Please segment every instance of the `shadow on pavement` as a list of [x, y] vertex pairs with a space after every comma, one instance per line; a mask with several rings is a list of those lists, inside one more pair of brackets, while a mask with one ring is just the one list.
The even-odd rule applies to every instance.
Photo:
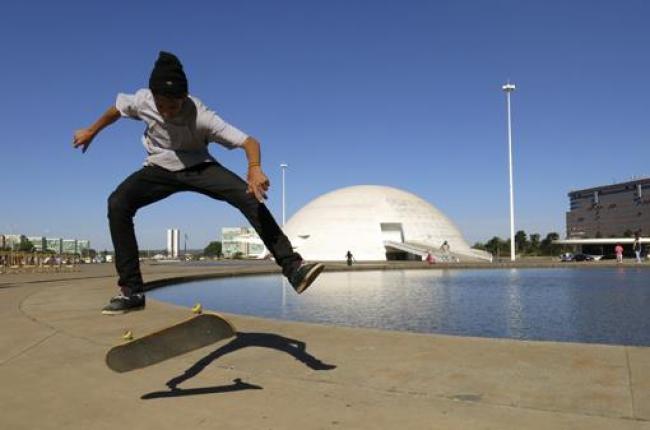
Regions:
[[149, 393], [142, 396], [141, 399], [145, 400], [161, 398], [177, 397], [206, 394], [215, 394], [239, 391], [253, 389], [263, 389], [262, 387], [244, 382], [238, 378], [233, 380], [233, 384], [229, 385], [188, 389], [173, 388], [168, 391], [162, 391]]
[[261, 347], [274, 349], [289, 354], [313, 370], [329, 370], [336, 369], [335, 365], [327, 364], [306, 352], [306, 344], [301, 341], [269, 333], [251, 333], [237, 332], [233, 340], [201, 359], [182, 374], [173, 378], [166, 383], [170, 391], [155, 392], [143, 395], [141, 399], [147, 399], [204, 394], [224, 393], [252, 389], [263, 389], [263, 387], [243, 382], [239, 379], [234, 379], [234, 384], [221, 386], [190, 389], [179, 389], [178, 385], [196, 376], [214, 361], [225, 355], [247, 347]]

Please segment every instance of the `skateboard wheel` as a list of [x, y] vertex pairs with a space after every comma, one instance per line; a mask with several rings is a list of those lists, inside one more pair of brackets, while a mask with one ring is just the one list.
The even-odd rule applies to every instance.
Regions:
[[130, 341], [134, 339], [133, 333], [129, 330], [128, 330], [123, 333], [122, 338], [127, 341]]
[[199, 303], [197, 303], [192, 309], [192, 313], [197, 314], [201, 314], [202, 312], [202, 305]]

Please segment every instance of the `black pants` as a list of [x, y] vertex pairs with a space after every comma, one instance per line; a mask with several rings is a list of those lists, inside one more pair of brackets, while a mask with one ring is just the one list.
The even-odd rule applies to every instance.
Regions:
[[139, 253], [135, 235], [133, 219], [138, 209], [167, 197], [176, 192], [183, 191], [195, 191], [218, 200], [223, 200], [240, 210], [255, 230], [282, 269], [285, 276], [289, 276], [301, 260], [300, 255], [294, 252], [289, 241], [277, 224], [266, 206], [258, 201], [252, 194], [247, 193], [247, 183], [235, 174], [217, 163], [205, 163], [180, 171], [169, 171], [157, 166], [146, 166], [131, 175], [118, 186], [108, 199], [108, 213], [111, 235], [115, 251], [115, 264], [119, 276], [118, 285], [128, 293], [143, 291], [143, 282], [139, 262]]

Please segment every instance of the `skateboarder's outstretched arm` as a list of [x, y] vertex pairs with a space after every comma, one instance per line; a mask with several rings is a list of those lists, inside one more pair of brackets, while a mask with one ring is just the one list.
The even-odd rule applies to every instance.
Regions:
[[92, 140], [102, 129], [118, 120], [122, 116], [115, 106], [111, 106], [94, 124], [87, 128], [76, 130], [74, 134], [73, 145], [75, 148], [82, 147], [82, 152], [85, 153]]
[[254, 194], [258, 201], [263, 202], [267, 197], [266, 193], [269, 189], [270, 183], [267, 177], [263, 172], [261, 168], [261, 158], [259, 141], [249, 136], [244, 142], [243, 146], [248, 160], [248, 174], [247, 172], [248, 193]]

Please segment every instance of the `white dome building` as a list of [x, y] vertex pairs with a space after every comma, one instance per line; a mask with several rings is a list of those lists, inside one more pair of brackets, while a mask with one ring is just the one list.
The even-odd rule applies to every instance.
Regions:
[[[420, 259], [429, 252], [438, 258], [443, 257], [464, 261], [491, 260], [490, 253], [470, 248], [455, 225], [435, 207], [412, 193], [385, 186], [351, 186], [325, 194], [308, 203], [289, 220], [284, 230], [295, 248], [307, 260], [333, 261], [344, 260], [349, 249], [357, 261], [384, 261], [388, 259]], [[445, 240], [450, 246], [450, 252], [444, 256], [440, 248]]]

